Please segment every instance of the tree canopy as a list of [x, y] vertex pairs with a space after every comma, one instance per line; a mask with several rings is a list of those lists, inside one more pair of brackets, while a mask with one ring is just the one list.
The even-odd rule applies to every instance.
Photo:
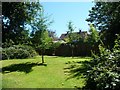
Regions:
[[87, 39], [89, 39], [86, 41], [90, 43], [89, 44], [93, 45], [92, 46], [96, 44], [99, 40], [99, 33], [96, 29], [92, 24], [88, 25], [90, 26], [90, 30], [89, 31], [90, 33]]
[[11, 39], [14, 43], [15, 44], [22, 44], [27, 42], [28, 40], [29, 33], [26, 27], [26, 25], [33, 25], [30, 23], [33, 23], [33, 21], [38, 14], [38, 11], [42, 9], [39, 7], [41, 7], [40, 3], [34, 2], [2, 2], [2, 19], [3, 17], [2, 22], [2, 37], [3, 37], [2, 39], [3, 43], [6, 42], [7, 39], [8, 43]]
[[120, 2], [96, 2], [94, 7], [92, 7], [92, 8], [89, 12], [89, 19], [88, 17], [87, 21], [95, 25], [97, 29], [101, 31], [102, 35], [102, 38], [106, 44], [106, 45], [110, 45], [112, 48], [114, 45], [114, 41], [116, 37], [115, 33], [116, 34], [119, 34], [120, 32], [118, 29], [120, 28]]
[[39, 13], [39, 17], [36, 18], [33, 24], [33, 28], [36, 29], [32, 31], [31, 36], [31, 40], [33, 44], [34, 47], [41, 50], [42, 59], [42, 63], [44, 63], [44, 56], [43, 58], [45, 50], [50, 48], [52, 40], [52, 39], [49, 35], [48, 31], [48, 27], [52, 22], [53, 21], [49, 21], [47, 17], [44, 16], [44, 12], [42, 11], [43, 12]]

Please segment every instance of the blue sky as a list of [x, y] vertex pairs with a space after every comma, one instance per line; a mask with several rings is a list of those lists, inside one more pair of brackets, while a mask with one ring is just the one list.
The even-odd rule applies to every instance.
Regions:
[[53, 20], [54, 20], [54, 21], [50, 27], [49, 28], [54, 31], [55, 29], [57, 36], [59, 36], [63, 33], [66, 33], [68, 31], [68, 27], [67, 26], [69, 21], [72, 21], [74, 25], [74, 27], [76, 27], [75, 31], [79, 31], [80, 28], [83, 31], [88, 31], [89, 29], [88, 22], [87, 22], [84, 20], [88, 17], [89, 11], [90, 10], [93, 5], [94, 7], [94, 3], [90, 2], [42, 2], [41, 4], [43, 5], [44, 9], [44, 14], [46, 15], [50, 15], [50, 19], [51, 18], [50, 20]]

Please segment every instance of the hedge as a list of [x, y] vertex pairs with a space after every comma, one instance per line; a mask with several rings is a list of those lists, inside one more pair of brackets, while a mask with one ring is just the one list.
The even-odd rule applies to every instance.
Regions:
[[2, 51], [2, 60], [9, 59], [22, 59], [29, 58], [33, 57], [37, 55], [36, 51], [31, 47], [26, 45], [14, 45], [8, 48], [3, 48]]

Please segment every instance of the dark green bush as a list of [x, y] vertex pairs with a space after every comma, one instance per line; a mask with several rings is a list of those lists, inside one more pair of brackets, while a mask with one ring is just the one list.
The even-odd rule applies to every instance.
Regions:
[[28, 53], [26, 52], [29, 52], [29, 56], [32, 57], [34, 57], [36, 55], [36, 51], [30, 46], [24, 45], [16, 45], [12, 46], [16, 49], [19, 49], [20, 50], [19, 53], [21, 50], [22, 49], [24, 53], [25, 51], [27, 55]]
[[15, 46], [10, 46], [12, 47], [2, 49], [2, 58], [3, 60], [8, 59], [21, 59], [33, 57], [38, 54], [36, 52], [32, 47], [24, 45], [13, 45]]
[[99, 56], [93, 55], [94, 56], [93, 59], [89, 65], [88, 65], [89, 67], [86, 73], [85, 74], [86, 80], [86, 84], [84, 88], [84, 89], [97, 90], [119, 90], [120, 86], [120, 36], [117, 37], [119, 38], [115, 41], [115, 45], [114, 48], [110, 51], [109, 49], [103, 48], [105, 47], [101, 45], [99, 46], [100, 50], [100, 54]]

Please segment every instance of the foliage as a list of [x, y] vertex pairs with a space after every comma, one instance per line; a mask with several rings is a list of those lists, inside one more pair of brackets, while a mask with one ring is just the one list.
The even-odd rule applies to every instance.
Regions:
[[[2, 34], [4, 38], [2, 38], [2, 41], [3, 43], [8, 42], [6, 43], [11, 43], [11, 39], [13, 41], [15, 45], [19, 44], [28, 43], [29, 39], [29, 32], [26, 27], [26, 25], [32, 25], [32, 23], [34, 19], [38, 14], [38, 11], [42, 9], [40, 9], [41, 7], [40, 3], [36, 2], [2, 2], [2, 26], [3, 24], [2, 29]], [[5, 45], [3, 44], [5, 46], [7, 45], [5, 44]]]
[[[88, 52], [94, 51], [92, 52], [99, 53], [98, 50], [99, 52], [98, 47], [98, 45], [100, 41], [100, 38], [99, 33], [96, 29], [94, 25], [93, 27], [93, 24], [88, 25], [90, 26], [89, 34], [79, 33], [74, 32], [74, 28], [72, 22], [69, 22], [68, 24], [68, 28], [69, 32], [68, 30], [67, 37], [66, 36], [65, 40], [69, 46], [67, 47], [71, 47], [71, 53], [72, 57], [74, 53], [75, 56], [77, 50], [75, 50], [75, 48], [82, 49], [78, 51], [82, 51], [81, 54], [84, 55], [88, 55], [89, 57], [90, 53]], [[82, 48], [83, 46], [85, 48]], [[81, 48], [79, 48], [80, 46]], [[80, 55], [79, 53], [78, 55]], [[83, 36], [84, 35], [86, 36]], [[89, 53], [86, 53], [87, 52]]]
[[53, 42], [50, 47], [50, 48], [48, 49], [53, 51], [53, 55], [55, 55], [55, 52], [57, 48], [60, 48], [58, 47], [62, 44], [59, 42]]
[[48, 27], [52, 22], [53, 21], [49, 21], [47, 17], [44, 17], [44, 13], [43, 10], [40, 14], [40, 17], [36, 18], [35, 22], [32, 24], [34, 24], [34, 28], [37, 29], [35, 31], [31, 33], [32, 41], [32, 43], [35, 43], [33, 44], [35, 48], [37, 48], [41, 50], [42, 57], [42, 61], [44, 64], [44, 56], [43, 58], [45, 50], [46, 49], [50, 48], [52, 42], [52, 38], [49, 37], [48, 28]]
[[94, 46], [94, 44], [98, 43], [99, 39], [99, 34], [95, 27], [91, 24], [89, 25], [90, 27], [89, 33], [90, 31], [90, 33], [88, 37], [87, 36], [87, 41], [90, 45]]
[[89, 24], [89, 28], [90, 27], [88, 36], [86, 37], [83, 43], [84, 44], [88, 44], [89, 48], [90, 46], [91, 52], [91, 56], [93, 52], [96, 54], [100, 53], [99, 52], [99, 47], [98, 47], [101, 41], [99, 33], [93, 24]]
[[68, 35], [66, 39], [65, 39], [67, 43], [71, 44], [78, 41], [80, 37], [81, 36], [76, 33], [74, 33], [75, 28], [72, 23], [71, 20], [68, 24], [68, 29], [67, 33]]
[[52, 42], [52, 40], [48, 35], [48, 31], [44, 30], [46, 31], [43, 30], [41, 34], [41, 39], [40, 37], [41, 41], [40, 48], [43, 49], [48, 49], [50, 46]]
[[73, 25], [71, 21], [68, 23], [68, 32], [67, 33], [68, 35], [65, 39], [65, 40], [69, 45], [71, 48], [71, 53], [73, 58], [74, 51], [73, 53], [74, 43], [76, 43], [79, 39], [79, 35], [76, 34], [78, 33], [74, 33], [75, 26], [74, 28]]
[[3, 48], [12, 46], [13, 44], [14, 46], [14, 42], [10, 39], [6, 39], [6, 40], [3, 44], [2, 42], [2, 46]]
[[[70, 77], [68, 78], [72, 78], [77, 77], [79, 79], [81, 76], [82, 74], [82, 77], [86, 79], [86, 83], [84, 87], [80, 89], [85, 90], [118, 90], [120, 87], [120, 36], [117, 37], [119, 38], [115, 41], [115, 45], [113, 49], [111, 50], [105, 48], [103, 44], [99, 45], [100, 53], [99, 55], [95, 55], [93, 52], [92, 59], [89, 61], [78, 61], [71, 63], [70, 64], [68, 68], [70, 70], [66, 70], [70, 73]], [[81, 87], [76, 87], [79, 88]]]
[[8, 48], [3, 48], [2, 53], [2, 58], [3, 60], [8, 59], [21, 59], [33, 57], [37, 55], [36, 51], [31, 47], [30, 46], [22, 45], [14, 45]]
[[86, 78], [86, 84], [85, 89], [96, 90], [116, 90], [120, 88], [120, 68], [119, 70], [120, 66], [120, 45], [119, 47], [120, 41], [120, 36], [117, 37], [119, 38], [115, 41], [115, 45], [113, 49], [112, 50], [111, 52], [109, 49], [104, 48], [104, 46], [103, 45], [99, 45], [100, 53], [100, 55], [99, 56], [95, 55], [93, 55], [93, 59], [89, 65], [88, 63], [88, 69], [86, 73], [84, 73]]
[[45, 49], [49, 49], [52, 42], [52, 40], [48, 35], [48, 31], [44, 30], [46, 31], [42, 30], [41, 36], [40, 39], [41, 42], [39, 46], [37, 46], [41, 49], [42, 55], [42, 63], [44, 63], [44, 59], [43, 54], [44, 56]]
[[53, 40], [54, 41], [58, 40], [58, 38], [56, 32], [57, 31], [49, 30], [48, 29], [49, 38], [50, 36]]
[[105, 45], [108, 45], [112, 48], [114, 45], [114, 41], [116, 38], [115, 34], [119, 34], [120, 32], [118, 29], [119, 27], [120, 29], [120, 21], [119, 23], [120, 19], [120, 2], [113, 2], [115, 3], [111, 2], [96, 2], [94, 7], [92, 7], [92, 8], [89, 12], [89, 19], [88, 17], [87, 21], [93, 24], [97, 27], [97, 29], [101, 31], [102, 37], [103, 42], [104, 40]]

